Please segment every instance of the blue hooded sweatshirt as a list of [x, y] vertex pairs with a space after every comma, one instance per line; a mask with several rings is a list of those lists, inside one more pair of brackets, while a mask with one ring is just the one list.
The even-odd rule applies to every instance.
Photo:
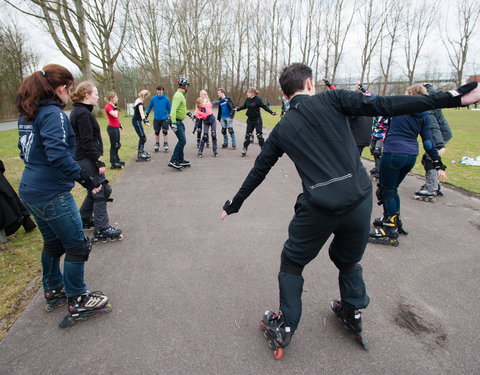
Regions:
[[157, 95], [153, 96], [150, 101], [149, 105], [146, 111], [146, 115], [148, 116], [153, 106], [154, 108], [154, 120], [158, 120], [160, 121], [165, 120], [169, 117], [171, 109], [171, 102], [165, 94], [160, 95], [162, 96]]
[[59, 193], [70, 191], [74, 187], [75, 181], [80, 178], [81, 168], [75, 160], [75, 134], [67, 116], [63, 111], [63, 105], [53, 100], [40, 103], [38, 113], [32, 122], [27, 122], [23, 116], [18, 119], [20, 157], [25, 161], [25, 167], [20, 184], [19, 192], [23, 200], [29, 203], [37, 203], [50, 200]]

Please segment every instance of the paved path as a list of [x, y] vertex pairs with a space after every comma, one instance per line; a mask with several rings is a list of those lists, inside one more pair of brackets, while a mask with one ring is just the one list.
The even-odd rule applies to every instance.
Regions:
[[[480, 201], [445, 188], [446, 196], [434, 204], [413, 201], [409, 196], [421, 183], [419, 178], [410, 175], [401, 187], [403, 221], [410, 233], [397, 248], [369, 244], [363, 263], [367, 286], [372, 302], [364, 314], [365, 331], [372, 346], [369, 352], [363, 351], [332, 314], [328, 301], [338, 296], [337, 273], [325, 250], [304, 271], [305, 280], [302, 322], [282, 360], [275, 361], [258, 327], [263, 310], [277, 308], [277, 275], [280, 255], [296, 196], [301, 190], [299, 179], [288, 157], [281, 158], [262, 185], [245, 203], [240, 212], [221, 223], [219, 219], [223, 202], [235, 193], [252, 165], [259, 148], [255, 143], [246, 158], [240, 158], [240, 150], [220, 150], [220, 158], [210, 157], [208, 148], [203, 159], [197, 159], [193, 136], [188, 134], [186, 156], [194, 165], [179, 173], [166, 167], [170, 154], [152, 152], [152, 162], [130, 163], [114, 187], [114, 201], [108, 209], [113, 223], [125, 231], [124, 241], [95, 246], [86, 267], [86, 279], [91, 290], [101, 289], [110, 296], [114, 309], [109, 315], [82, 322], [65, 331], [56, 327], [64, 311], [44, 313], [40, 291], [0, 345], [0, 374], [7, 374], [308, 374], [471, 374], [480, 372], [480, 332], [478, 314], [480, 307]], [[244, 127], [237, 123], [236, 130], [242, 140]], [[380, 207], [374, 206], [374, 214], [380, 214]], [[152, 148], [152, 136], [147, 145]]]

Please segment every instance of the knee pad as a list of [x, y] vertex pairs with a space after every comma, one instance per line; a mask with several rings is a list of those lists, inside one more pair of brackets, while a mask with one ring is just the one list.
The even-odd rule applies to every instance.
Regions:
[[92, 248], [92, 242], [87, 238], [86, 238], [77, 246], [73, 248], [67, 249], [65, 249], [66, 256], [65, 257], [65, 262], [84, 262], [88, 260], [89, 254]]
[[304, 268], [304, 266], [299, 264], [292, 261], [285, 255], [285, 251], [283, 250], [281, 254], [281, 259], [280, 272], [283, 272], [294, 275], [301, 276]]
[[105, 201], [110, 202], [114, 201], [110, 197], [112, 193], [112, 189], [111, 185], [108, 184], [108, 180], [104, 180], [102, 183], [102, 188], [98, 193], [94, 194], [92, 194], [93, 199], [97, 201]]
[[234, 130], [233, 127], [229, 127], [228, 130], [229, 134], [232, 135], [234, 134]]
[[155, 130], [155, 135], [158, 136], [159, 136], [160, 132], [159, 130]]
[[378, 147], [373, 147], [375, 148], [371, 148], [371, 152], [372, 156], [376, 157], [380, 157], [382, 154], [382, 149]]
[[216, 139], [216, 131], [211, 131], [212, 140]]
[[221, 131], [222, 134], [225, 135], [227, 134], [227, 129], [226, 128], [222, 128]]
[[47, 255], [53, 258], [60, 258], [65, 252], [63, 245], [59, 239], [49, 242], [44, 242], [43, 252]]
[[147, 138], [145, 137], [147, 136], [142, 136], [141, 135], [140, 140], [142, 144], [146, 143]]
[[162, 134], [166, 136], [167, 134], [168, 136], [168, 130], [166, 129], [162, 129]]
[[208, 135], [209, 134], [205, 133], [202, 138], [202, 141], [207, 142], [208, 142]]
[[262, 146], [264, 144], [264, 140], [263, 135], [262, 133], [258, 133], [257, 136], [258, 141], [260, 146]]
[[121, 144], [122, 143], [118, 142], [114, 144], [114, 149], [117, 150], [121, 148]]
[[252, 134], [253, 133], [246, 133], [245, 136], [245, 141], [250, 141]]

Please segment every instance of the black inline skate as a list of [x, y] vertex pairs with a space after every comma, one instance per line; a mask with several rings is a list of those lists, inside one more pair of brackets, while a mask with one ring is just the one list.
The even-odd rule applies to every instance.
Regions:
[[167, 142], [164, 142], [163, 147], [165, 153], [167, 153], [169, 149], [169, 146]]
[[435, 191], [430, 191], [422, 189], [417, 191], [416, 191], [413, 198], [416, 200], [419, 200], [432, 203], [436, 202], [437, 192]]
[[399, 246], [398, 235], [399, 232], [398, 227], [398, 215], [393, 215], [384, 219], [382, 227], [376, 228], [369, 233], [369, 242], [377, 244], [390, 245], [395, 247]]
[[243, 148], [241, 152], [241, 156], [244, 157], [246, 156], [247, 150], [246, 148]]
[[47, 313], [52, 311], [57, 307], [63, 306], [66, 302], [67, 298], [65, 293], [63, 287], [62, 287], [50, 290], [45, 290], [44, 295], [46, 302], [44, 309]]
[[86, 320], [93, 316], [110, 312], [112, 310], [112, 306], [108, 302], [108, 297], [103, 293], [99, 291], [91, 292], [87, 292], [81, 295], [73, 297], [68, 297], [68, 313], [63, 318], [59, 324], [59, 328], [66, 328], [75, 324], [81, 320]]
[[90, 229], [94, 227], [94, 222], [93, 218], [88, 218], [82, 217], [82, 225], [84, 230], [86, 230]]
[[144, 151], [138, 151], [136, 161], [138, 162], [145, 161], [149, 161], [151, 157], [150, 154]]
[[117, 162], [111, 164], [111, 169], [122, 169], [123, 167], [123, 165], [121, 163]]
[[110, 226], [106, 228], [94, 233], [93, 243], [97, 243], [102, 242], [106, 244], [107, 240], [113, 241], [117, 240], [121, 240], [123, 239], [122, 230]]
[[184, 159], [183, 160], [178, 162], [178, 163], [182, 168], [189, 167], [191, 166], [191, 162]]
[[277, 313], [267, 310], [264, 315], [262, 320], [260, 322], [260, 330], [264, 332], [264, 337], [268, 340], [269, 346], [273, 351], [273, 355], [276, 360], [282, 359], [283, 353], [283, 348], [287, 347], [291, 340], [293, 333], [290, 327], [285, 327], [284, 317], [280, 311]]
[[158, 142], [156, 142], [154, 146], [154, 152], [158, 152], [160, 148], [160, 143]]
[[223, 143], [222, 146], [223, 150], [224, 149], [228, 147], [228, 143]]
[[334, 313], [354, 335], [355, 340], [361, 344], [366, 351], [370, 348], [368, 341], [362, 332], [361, 310], [355, 309], [348, 309], [343, 306], [341, 300], [335, 299], [331, 301], [331, 307]]
[[[408, 231], [403, 227], [403, 223], [400, 217], [400, 214], [397, 214], [398, 218], [397, 224], [398, 226], [398, 232], [399, 234], [408, 235]], [[382, 217], [376, 218], [374, 219], [373, 224], [376, 227], [383, 227], [384, 223], [385, 220], [383, 216]]]

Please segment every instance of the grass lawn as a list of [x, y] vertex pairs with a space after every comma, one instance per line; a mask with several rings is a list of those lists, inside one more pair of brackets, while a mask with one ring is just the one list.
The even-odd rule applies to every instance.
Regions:
[[[0, 340], [4, 337], [10, 327], [39, 288], [41, 280], [40, 254], [42, 249], [42, 239], [38, 229], [26, 235], [21, 227], [17, 233], [9, 237], [9, 241], [5, 244], [0, 244]], [[449, 183], [480, 194], [480, 167], [467, 166], [458, 164], [451, 164], [451, 160], [459, 161], [463, 156], [475, 157], [480, 155], [480, 111], [454, 110], [444, 110], [444, 114], [451, 125], [454, 137], [447, 146], [447, 151], [443, 156], [444, 163], [448, 166], [447, 173]], [[18, 130], [0, 131], [0, 159], [4, 162], [6, 169], [5, 175], [13, 187], [17, 189], [23, 170], [23, 161], [18, 157], [19, 151], [17, 147]], [[122, 118], [124, 129], [121, 133], [121, 142], [120, 157], [128, 163], [132, 161], [135, 157], [138, 138], [132, 127], [130, 118]], [[266, 112], [262, 111], [262, 115], [264, 126], [271, 129], [280, 121], [280, 107], [271, 107], [278, 115], [273, 116]], [[105, 118], [99, 118], [104, 142], [104, 155], [103, 160], [108, 164], [109, 144]], [[82, 201], [86, 191], [78, 183], [72, 192], [78, 204]], [[123, 171], [107, 169], [107, 177], [114, 184]], [[236, 114], [235, 119], [242, 121], [246, 121], [245, 110]], [[423, 175], [423, 168], [418, 161], [413, 171]], [[367, 148], [362, 156], [372, 159]], [[152, 128], [145, 130], [151, 138]], [[176, 141], [174, 136], [172, 140], [174, 145]]]

